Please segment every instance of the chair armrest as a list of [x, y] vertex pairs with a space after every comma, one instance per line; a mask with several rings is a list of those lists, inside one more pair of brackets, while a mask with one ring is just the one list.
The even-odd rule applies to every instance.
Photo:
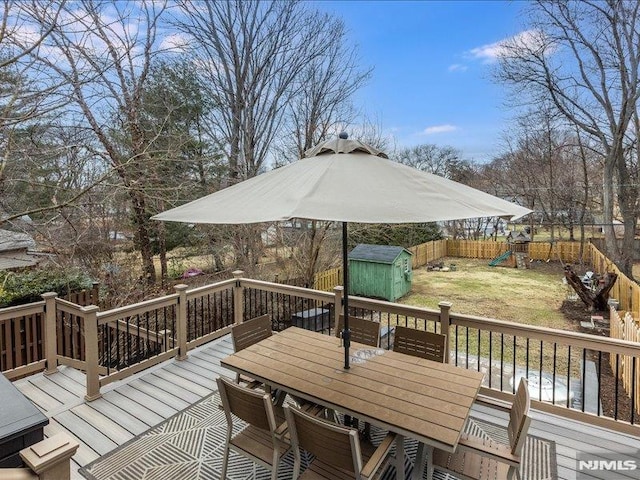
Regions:
[[483, 456], [491, 458], [514, 467], [518, 467], [521, 462], [521, 458], [512, 454], [509, 447], [493, 440], [487, 440], [473, 436], [463, 435], [457, 447], [462, 450], [470, 450], [478, 453]]
[[[390, 451], [393, 446], [396, 439], [396, 434], [388, 433], [371, 457], [364, 466], [361, 472], [362, 478], [368, 479], [372, 477], [386, 460]], [[402, 455], [402, 451], [398, 454]]]

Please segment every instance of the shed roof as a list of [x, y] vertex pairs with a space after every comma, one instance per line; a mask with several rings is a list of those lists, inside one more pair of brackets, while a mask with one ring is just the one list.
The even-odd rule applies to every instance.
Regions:
[[379, 245], [363, 244], [359, 244], [349, 253], [348, 258], [351, 260], [359, 260], [366, 261], [389, 264], [392, 264], [403, 251], [411, 255], [412, 255], [411, 251], [399, 246]]

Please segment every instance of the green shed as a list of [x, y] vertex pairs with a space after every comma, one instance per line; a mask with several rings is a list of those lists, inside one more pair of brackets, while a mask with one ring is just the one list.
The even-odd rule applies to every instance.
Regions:
[[349, 290], [352, 294], [370, 297], [381, 298], [392, 302], [398, 299], [410, 291], [412, 278], [412, 269], [411, 252], [402, 247], [396, 246], [359, 244], [348, 254], [349, 270]]

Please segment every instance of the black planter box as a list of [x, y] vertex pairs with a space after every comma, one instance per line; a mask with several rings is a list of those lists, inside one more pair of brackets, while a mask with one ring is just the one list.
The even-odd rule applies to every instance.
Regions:
[[292, 319], [292, 325], [309, 330], [316, 331], [321, 331], [330, 328], [330, 309], [314, 308], [293, 314]]

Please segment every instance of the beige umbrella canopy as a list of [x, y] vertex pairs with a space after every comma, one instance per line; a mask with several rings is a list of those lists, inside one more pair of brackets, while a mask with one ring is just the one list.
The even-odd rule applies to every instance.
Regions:
[[[295, 218], [343, 222], [344, 309], [348, 312], [347, 222], [370, 223], [418, 223], [495, 216], [515, 218], [528, 214], [531, 210], [462, 184], [397, 163], [388, 159], [387, 155], [361, 142], [347, 139], [344, 133], [339, 138], [327, 141], [305, 152], [305, 158], [291, 164], [265, 173], [181, 206], [165, 211], [151, 218], [158, 220], [192, 223], [227, 224], [243, 224], [289, 220]], [[349, 343], [348, 315], [345, 315], [345, 369], [349, 363], [348, 349]]]
[[394, 162], [383, 153], [358, 141], [335, 138], [306, 152], [305, 158], [288, 165], [257, 176], [230, 187], [151, 217], [157, 220], [196, 223], [227, 224], [268, 222], [289, 220], [294, 218], [365, 223], [418, 223], [493, 216], [515, 218], [528, 214], [530, 210], [468, 186]]

